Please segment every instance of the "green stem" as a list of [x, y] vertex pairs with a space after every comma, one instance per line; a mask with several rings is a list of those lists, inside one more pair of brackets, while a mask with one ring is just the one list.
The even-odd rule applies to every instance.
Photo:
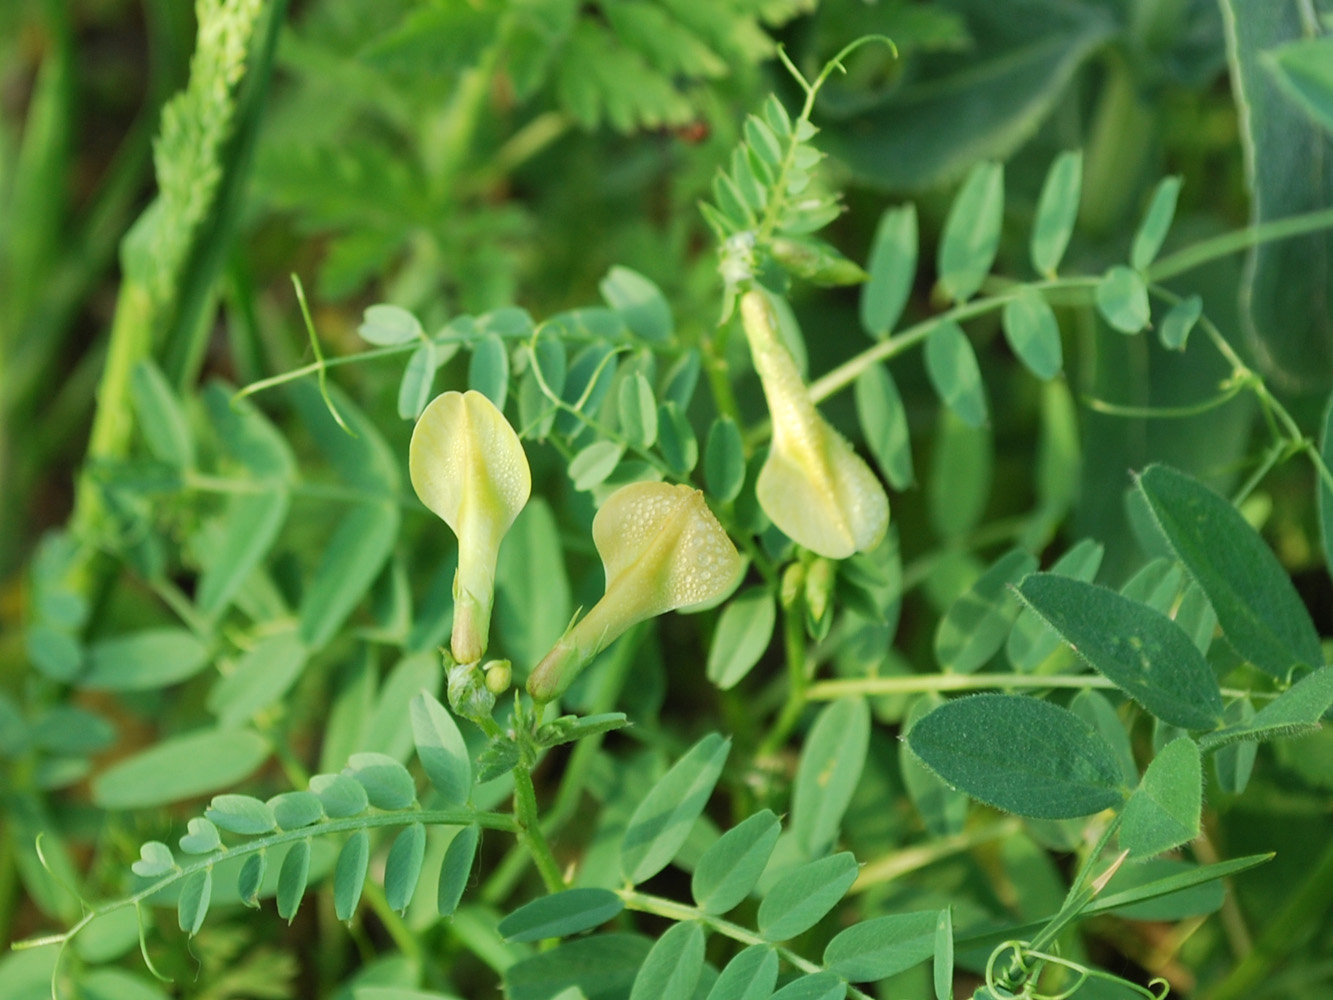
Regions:
[[[771, 948], [790, 965], [808, 974], [826, 971], [824, 967], [808, 960], [786, 947], [777, 945], [745, 927], [705, 913], [699, 909], [661, 897], [639, 892], [631, 888], [615, 890], [627, 909], [651, 914], [679, 922], [697, 922], [715, 932], [745, 945], [763, 945]], [[873, 1000], [870, 996], [849, 983], [846, 995], [860, 1000]]]
[[1023, 829], [1022, 821], [1015, 817], [1010, 817], [994, 823], [934, 840], [927, 844], [900, 849], [864, 865], [849, 892], [853, 894], [867, 891], [876, 886], [893, 881], [907, 874], [949, 857], [962, 853], [982, 844], [1012, 836]]
[[787, 697], [777, 720], [760, 747], [757, 756], [762, 758], [776, 752], [783, 744], [799, 720], [808, 700], [807, 655], [806, 640], [800, 605], [792, 608], [783, 608], [783, 631], [785, 658], [787, 663], [788, 687]]
[[[847, 697], [1000, 689], [1115, 689], [1116, 685], [1106, 678], [1096, 674], [1043, 676], [1007, 673], [978, 673], [974, 674], [931, 674], [818, 681], [806, 688], [804, 696], [807, 701], [824, 701]], [[1248, 697], [1255, 698], [1276, 697], [1281, 692], [1255, 692], [1227, 688], [1222, 691], [1225, 697]]]
[[548, 892], [555, 893], [567, 887], [542, 828], [529, 763], [521, 761], [513, 770], [515, 783], [514, 816], [518, 837], [531, 854]]
[[1161, 282], [1220, 258], [1266, 243], [1333, 228], [1333, 207], [1313, 212], [1292, 216], [1210, 238], [1158, 259], [1145, 273], [1151, 282]]

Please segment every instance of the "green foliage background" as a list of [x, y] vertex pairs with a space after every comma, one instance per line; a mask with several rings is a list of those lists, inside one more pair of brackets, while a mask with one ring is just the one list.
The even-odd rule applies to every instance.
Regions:
[[[5, 997], [444, 997], [742, 997], [1054, 995], [1094, 969], [1078, 996], [1118, 997], [1159, 977], [1181, 996], [1303, 998], [1328, 978], [1333, 952], [1328, 643], [1333, 628], [1328, 393], [1333, 381], [1333, 6], [1325, 0], [429, 0], [144, 0], [22, 0], [0, 6], [0, 917], [7, 940], [77, 937], [0, 957]], [[435, 392], [471, 387], [492, 398], [524, 437], [534, 495], [501, 549], [492, 647], [522, 679], [604, 582], [588, 526], [613, 486], [647, 477], [696, 484], [751, 565], [740, 589], [718, 607], [638, 625], [590, 667], [541, 727], [504, 695], [495, 716], [515, 739], [452, 716], [438, 649], [449, 633], [456, 543], [407, 489], [410, 424]], [[753, 495], [771, 428], [732, 299], [764, 286], [814, 398], [888, 483], [894, 519], [884, 544], [838, 563], [792, 548]], [[807, 85], [853, 40], [888, 36], [852, 51], [814, 96]]]

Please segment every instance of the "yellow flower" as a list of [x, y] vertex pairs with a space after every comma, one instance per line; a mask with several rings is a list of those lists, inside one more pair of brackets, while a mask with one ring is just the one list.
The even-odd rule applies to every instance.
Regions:
[[773, 431], [771, 448], [755, 487], [760, 506], [778, 528], [797, 543], [822, 556], [838, 560], [872, 548], [883, 538], [889, 521], [889, 503], [881, 483], [845, 439], [819, 416], [789, 352], [778, 338], [772, 308], [760, 291], [750, 290], [741, 297], [742, 322], [769, 407]]
[[583, 666], [632, 625], [669, 611], [701, 604], [724, 597], [737, 583], [744, 564], [730, 539], [707, 506], [701, 492], [688, 486], [651, 482], [630, 483], [610, 496], [595, 516], [592, 527], [594, 543], [602, 559], [607, 582], [604, 596], [581, 620], [572, 625], [529, 676], [528, 691], [537, 702], [548, 702], [564, 690]]
[[459, 539], [459, 563], [454, 582], [455, 607], [450, 651], [459, 664], [479, 661], [486, 650], [493, 599], [495, 569], [501, 540], [528, 499], [532, 485], [529, 467], [517, 434], [490, 400], [476, 391], [450, 392], [435, 397], [419, 418], [410, 443], [409, 466], [411, 481], [421, 501], [450, 527]]

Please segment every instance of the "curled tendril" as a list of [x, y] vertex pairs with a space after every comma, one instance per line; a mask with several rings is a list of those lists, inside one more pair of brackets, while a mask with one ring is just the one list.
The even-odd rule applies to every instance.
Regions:
[[[986, 987], [995, 995], [1007, 994], [1018, 1000], [1069, 1000], [1092, 978], [1117, 983], [1139, 994], [1147, 1000], [1165, 1000], [1170, 992], [1170, 984], [1163, 977], [1153, 977], [1146, 986], [1129, 981], [1106, 971], [1092, 968], [1054, 953], [1037, 951], [1030, 948], [1030, 941], [1011, 940], [1002, 943], [994, 950], [988, 960], [985, 972]], [[1036, 981], [1043, 967], [1048, 964], [1058, 966], [1078, 975], [1073, 985], [1058, 993], [1039, 992], [1036, 988]], [[997, 973], [996, 966], [1008, 956], [1003, 973]], [[1013, 979], [1019, 976], [1022, 982], [1015, 983]]]

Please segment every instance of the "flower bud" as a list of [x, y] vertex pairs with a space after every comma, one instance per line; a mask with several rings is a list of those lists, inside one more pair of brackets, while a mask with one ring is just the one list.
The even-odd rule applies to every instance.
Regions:
[[742, 321], [769, 408], [773, 431], [771, 448], [755, 485], [759, 505], [778, 528], [797, 543], [819, 555], [838, 560], [874, 547], [885, 534], [889, 519], [888, 499], [879, 481], [846, 440], [819, 415], [788, 351], [778, 338], [772, 309], [760, 291], [750, 290], [741, 299]]
[[485, 685], [488, 691], [497, 696], [508, 690], [512, 677], [512, 663], [508, 660], [492, 660], [483, 666]]
[[701, 492], [688, 486], [651, 482], [630, 483], [610, 496], [593, 519], [593, 540], [604, 565], [607, 583], [604, 597], [580, 620], [571, 626], [533, 671], [528, 682], [528, 691], [537, 702], [548, 702], [565, 689], [580, 669], [632, 625], [668, 611], [703, 604], [722, 597], [736, 585], [744, 564], [731, 541], [706, 504]]
[[447, 694], [450, 707], [456, 715], [473, 720], [489, 718], [496, 700], [496, 695], [488, 687], [476, 662], [455, 664], [447, 673]]
[[487, 646], [493, 598], [495, 570], [500, 542], [529, 497], [532, 482], [527, 460], [516, 433], [490, 400], [476, 391], [442, 393], [426, 407], [415, 427], [410, 446], [409, 467], [411, 480], [419, 498], [455, 532], [459, 542], [459, 563], [454, 582], [455, 605], [451, 646], [453, 657], [462, 664], [479, 662]]

